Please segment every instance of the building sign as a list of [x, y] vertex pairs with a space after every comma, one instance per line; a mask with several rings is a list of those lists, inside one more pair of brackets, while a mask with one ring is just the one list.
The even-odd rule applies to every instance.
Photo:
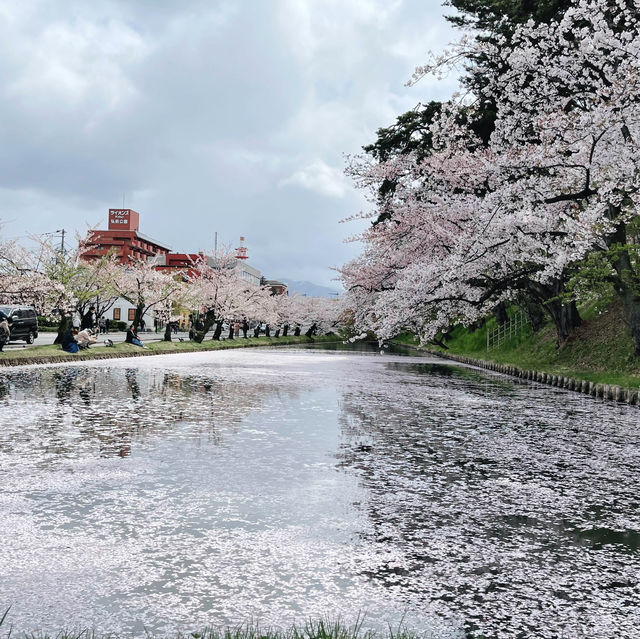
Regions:
[[116, 228], [129, 229], [130, 225], [130, 209], [109, 209], [109, 228], [111, 229]]

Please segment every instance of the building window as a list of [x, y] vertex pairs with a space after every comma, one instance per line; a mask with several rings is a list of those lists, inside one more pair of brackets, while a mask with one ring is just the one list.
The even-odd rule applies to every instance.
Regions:
[[129, 321], [133, 321], [135, 317], [136, 308], [131, 308], [129, 309], [128, 310], [128, 319]]
[[118, 321], [121, 319], [121, 309], [119, 308], [113, 308], [113, 320]]

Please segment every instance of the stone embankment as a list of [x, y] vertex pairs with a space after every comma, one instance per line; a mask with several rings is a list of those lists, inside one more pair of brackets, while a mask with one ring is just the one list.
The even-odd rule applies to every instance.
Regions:
[[218, 342], [208, 341], [198, 344], [194, 342], [159, 342], [151, 343], [150, 347], [144, 349], [120, 343], [111, 348], [103, 347], [97, 347], [71, 354], [61, 350], [56, 350], [52, 352], [38, 352], [37, 347], [33, 351], [33, 355], [21, 350], [19, 356], [15, 355], [11, 351], [0, 354], [0, 369], [4, 367], [51, 364], [112, 359], [213, 351], [241, 348], [258, 348], [301, 345], [317, 342], [325, 342], [329, 343], [339, 341], [335, 335], [324, 335], [310, 338], [303, 336], [297, 337], [293, 336], [274, 338], [253, 338], [222, 341]]
[[[39, 364], [47, 364], [111, 359], [161, 355], [168, 354], [174, 354], [181, 351], [169, 350], [155, 350], [153, 351], [140, 349], [136, 351], [132, 350], [127, 352], [118, 351], [106, 352], [93, 352], [90, 350], [73, 354], [69, 354], [62, 352], [45, 356], [40, 355], [26, 356], [18, 358], [0, 358], [0, 367], [21, 366]], [[188, 352], [200, 352], [194, 349]], [[210, 350], [208, 349], [199, 349], [202, 350]]]
[[585, 394], [596, 398], [624, 403], [631, 405], [640, 405], [640, 388], [627, 388], [615, 385], [603, 384], [555, 374], [532, 370], [524, 370], [514, 366], [476, 359], [460, 355], [438, 352], [402, 343], [403, 346], [444, 359], [452, 360], [472, 366], [516, 377], [525, 380], [536, 382]]
[[638, 389], [625, 388], [615, 385], [597, 383], [549, 373], [531, 370], [523, 370], [513, 366], [451, 354], [445, 354], [427, 351], [433, 355], [447, 359], [528, 380], [582, 393], [597, 398], [625, 403], [632, 405], [640, 405]]

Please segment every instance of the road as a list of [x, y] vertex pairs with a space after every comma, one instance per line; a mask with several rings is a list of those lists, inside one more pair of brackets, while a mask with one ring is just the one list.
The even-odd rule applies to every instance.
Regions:
[[[4, 347], [6, 351], [28, 348], [35, 346], [49, 345], [53, 344], [57, 333], [55, 332], [40, 332], [33, 345], [29, 345], [22, 341], [12, 341]], [[96, 345], [103, 345], [105, 339], [111, 339], [114, 343], [123, 342], [125, 341], [126, 332], [109, 332], [111, 333], [98, 335], [98, 341]], [[143, 342], [158, 341], [162, 340], [164, 335], [164, 331], [156, 333], [152, 331], [138, 333]], [[189, 337], [188, 332], [180, 332], [172, 334], [172, 339], [175, 341], [183, 340], [188, 341]], [[207, 334], [209, 339], [213, 336], [213, 331]], [[221, 339], [225, 340], [226, 331]], [[252, 336], [252, 332], [248, 335]]]
[[[40, 332], [38, 337], [33, 345], [34, 346], [48, 345], [53, 344], [57, 333], [55, 332]], [[106, 338], [110, 339], [114, 342], [124, 342], [126, 334], [125, 332], [109, 332], [111, 333], [98, 335], [98, 340], [97, 345], [102, 345]], [[163, 339], [163, 333], [145, 332], [138, 333], [143, 342], [152, 341], [158, 341]], [[32, 347], [23, 341], [12, 341], [4, 347], [6, 351]], [[181, 338], [188, 341], [188, 332], [181, 332], [172, 335], [172, 339], [177, 340]]]

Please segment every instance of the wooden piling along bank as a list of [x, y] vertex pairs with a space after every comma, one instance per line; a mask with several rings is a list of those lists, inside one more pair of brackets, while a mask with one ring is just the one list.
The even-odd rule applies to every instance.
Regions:
[[422, 349], [418, 350], [443, 358], [501, 373], [527, 380], [545, 384], [581, 393], [605, 400], [609, 400], [634, 405], [640, 405], [638, 389], [626, 388], [615, 385], [596, 383], [555, 374], [530, 370], [523, 370], [513, 366], [466, 357], [453, 354], [444, 354]]

